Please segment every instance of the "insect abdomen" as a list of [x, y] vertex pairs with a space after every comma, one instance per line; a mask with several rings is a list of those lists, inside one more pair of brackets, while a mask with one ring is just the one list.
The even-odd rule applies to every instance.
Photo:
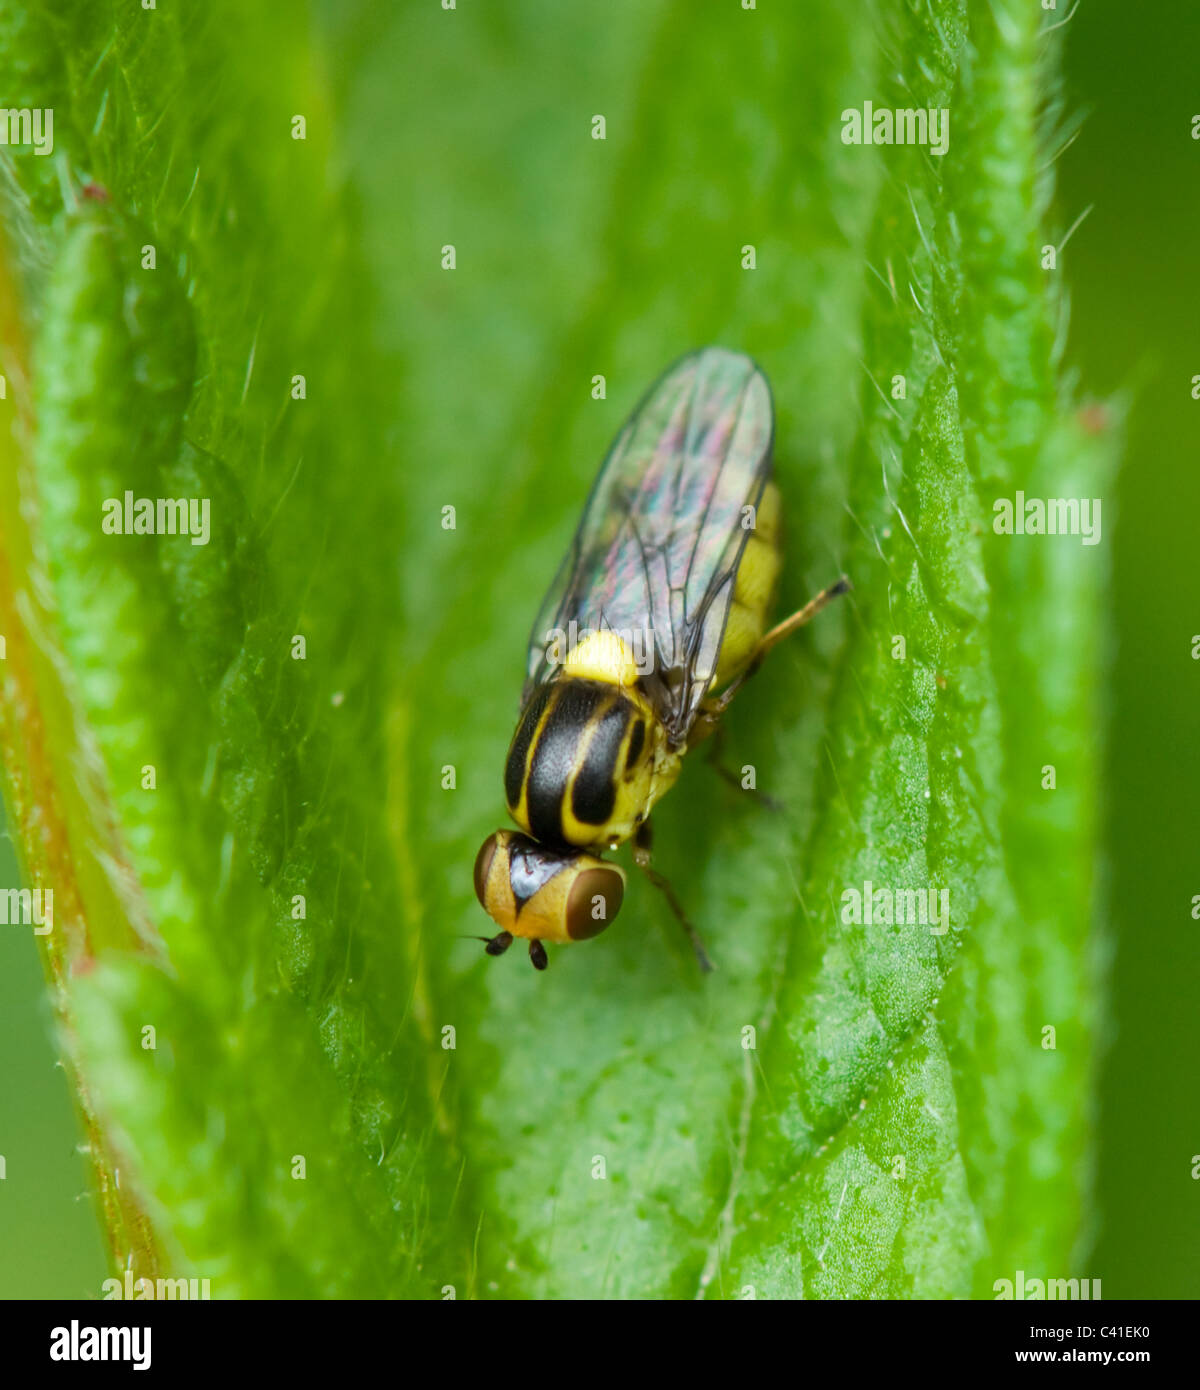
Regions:
[[767, 626], [767, 619], [774, 602], [781, 562], [780, 537], [780, 492], [774, 481], [767, 481], [755, 514], [755, 524], [744, 547], [735, 582], [733, 601], [730, 606], [718, 659], [717, 672], [711, 688], [714, 693], [738, 675], [753, 653]]

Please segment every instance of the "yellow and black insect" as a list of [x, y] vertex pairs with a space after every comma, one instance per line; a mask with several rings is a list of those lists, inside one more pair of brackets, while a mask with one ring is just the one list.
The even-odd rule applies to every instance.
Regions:
[[779, 491], [772, 478], [773, 409], [769, 386], [760, 368], [745, 355], [714, 347], [691, 353], [667, 370], [624, 425], [600, 470], [570, 551], [537, 616], [529, 647], [521, 714], [507, 758], [504, 781], [508, 809], [522, 831], [499, 830], [485, 841], [474, 864], [477, 898], [502, 930], [486, 941], [488, 954], [501, 955], [517, 936], [528, 940], [531, 960], [539, 970], [548, 964], [543, 942], [565, 944], [598, 935], [614, 919], [624, 896], [625, 872], [598, 856], [632, 838], [634, 860], [664, 892], [691, 939], [703, 969], [711, 966], [668, 882], [651, 868], [649, 815], [679, 775], [682, 757], [717, 728], [721, 715], [769, 650], [850, 586], [845, 576], [769, 632], [765, 628], [780, 572]]

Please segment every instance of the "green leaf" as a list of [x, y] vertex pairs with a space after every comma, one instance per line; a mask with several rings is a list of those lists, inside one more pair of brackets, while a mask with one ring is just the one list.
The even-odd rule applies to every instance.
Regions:
[[[25, 288], [34, 310], [32, 469], [20, 479], [25, 515], [37, 519], [25, 602], [50, 594], [37, 625], [61, 647], [52, 665], [14, 667], [23, 694], [46, 705], [46, 744], [89, 773], [80, 806], [68, 770], [35, 766], [27, 799], [14, 775], [13, 811], [32, 878], [49, 866], [34, 833], [51, 816], [88, 880], [60, 916], [59, 1008], [92, 1125], [102, 1191], [120, 1211], [111, 1221], [115, 1260], [140, 1276], [205, 1274], [221, 1295], [429, 1293], [419, 1256], [447, 1244], [455, 1167], [444, 1146], [429, 1156], [435, 1122], [420, 1029], [410, 1008], [414, 970], [394, 925], [399, 911], [376, 770], [383, 764], [385, 672], [369, 657], [388, 629], [390, 606], [376, 581], [391, 559], [385, 534], [356, 536], [352, 513], [387, 515], [387, 476], [350, 471], [367, 450], [355, 418], [372, 419], [371, 372], [332, 345], [356, 332], [360, 305], [341, 283], [360, 284], [348, 252], [329, 254], [349, 215], [322, 179], [319, 149], [292, 139], [290, 101], [321, 103], [305, 72], [305, 37], [250, 18], [185, 30], [175, 14], [111, 28], [79, 5], [42, 69], [72, 75], [52, 96], [59, 118], [58, 170], [66, 206], [44, 221], [11, 207], [12, 239], [29, 247]], [[190, 496], [210, 507], [211, 536], [113, 534], [101, 526], [107, 500]], [[236, 123], [211, 130], [212, 74], [250, 95], [235, 119], [274, 128], [259, 151], [238, 148]], [[336, 416], [294, 386], [299, 375], [340, 405]], [[277, 91], [260, 82], [255, 55], [270, 45]], [[438, 1276], [462, 1278], [466, 1246]]]
[[[22, 426], [10, 439], [0, 614], [11, 633], [5, 721], [10, 816], [31, 879], [71, 880], [46, 957], [97, 1165], [117, 1268], [211, 1278], [214, 1296], [771, 1297], [989, 1297], [1002, 1277], [1083, 1274], [1089, 1066], [1097, 1023], [1088, 947], [1096, 777], [1094, 686], [1106, 547], [993, 532], [996, 498], [1101, 496], [1113, 439], [1078, 412], [1059, 363], [1065, 300], [1041, 253], [1054, 240], [1047, 171], [1061, 131], [1050, 38], [1036, 7], [878, 4], [872, 17], [669, 4], [547, 10], [530, 0], [495, 10], [331, 6], [316, 30], [221, 2], [198, 18], [75, 3], [50, 31], [0, 7], [0, 67], [15, 101], [56, 107], [56, 156], [13, 155], [6, 265], [24, 305], [3, 318]], [[545, 976], [458, 939], [487, 930], [470, 885], [477, 845], [503, 818], [500, 769], [515, 717], [526, 634], [610, 437], [662, 365], [705, 341], [752, 352], [772, 379], [788, 540], [781, 613], [846, 571], [856, 590], [773, 656], [732, 709], [724, 754], [785, 809], [764, 811], [697, 760], [656, 815], [656, 857], [703, 931], [719, 971], [702, 980], [666, 904], [635, 879], [619, 922], [594, 943], [555, 953]], [[208, 498], [209, 542], [102, 532], [103, 502], [123, 495]], [[842, 143], [843, 110], [948, 108], [950, 148]], [[949, 929], [848, 920], [847, 894], [947, 891]]]

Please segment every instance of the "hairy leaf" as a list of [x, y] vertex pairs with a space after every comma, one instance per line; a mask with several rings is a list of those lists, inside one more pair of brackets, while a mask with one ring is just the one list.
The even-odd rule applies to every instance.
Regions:
[[[13, 102], [55, 106], [56, 154], [7, 156], [4, 342], [16, 406], [4, 491], [5, 737], [10, 816], [29, 877], [64, 888], [47, 959], [120, 1267], [211, 1277], [214, 1296], [983, 1297], [1013, 1271], [1081, 1276], [1090, 1052], [1097, 1024], [1088, 954], [1096, 770], [1093, 694], [1106, 547], [993, 531], [995, 500], [1102, 495], [1112, 434], [1078, 411], [1059, 365], [1064, 318], [1047, 177], [1060, 129], [1053, 46], [1036, 5], [883, 2], [870, 12], [683, 5], [325, 6], [310, 31], [288, 15], [218, 3], [190, 17], [76, 0], [47, 24], [0, 5], [0, 61]], [[701, 928], [719, 970], [703, 980], [666, 905], [635, 876], [620, 920], [596, 942], [554, 953], [548, 973], [482, 955], [470, 863], [503, 814], [500, 768], [516, 714], [527, 630], [610, 438], [651, 379], [681, 352], [711, 341], [752, 353], [772, 379], [787, 536], [781, 612], [847, 571], [855, 591], [772, 657], [733, 707], [721, 756], [783, 807], [766, 811], [694, 757], [656, 817], [656, 857]], [[208, 537], [106, 533], [105, 503], [126, 496], [206, 499]], [[949, 146], [844, 143], [844, 110], [948, 110]], [[948, 913], [922, 924], [887, 919], [919, 892]]]

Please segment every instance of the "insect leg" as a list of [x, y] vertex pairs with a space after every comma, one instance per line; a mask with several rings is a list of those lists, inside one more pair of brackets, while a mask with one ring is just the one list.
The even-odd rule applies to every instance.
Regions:
[[540, 971], [547, 969], [548, 961], [546, 951], [540, 940], [530, 939], [528, 948], [531, 962], [536, 969]]
[[717, 723], [713, 729], [706, 760], [718, 775], [735, 790], [748, 795], [769, 810], [776, 811], [782, 809], [780, 803], [759, 789], [745, 787], [739, 774], [719, 760], [725, 747], [725, 728], [723, 724]]
[[[719, 696], [704, 701], [696, 724], [706, 723], [700, 739], [710, 732], [742, 686], [756, 672], [771, 649], [780, 642], [806, 624], [833, 599], [851, 590], [853, 586], [844, 574], [835, 584], [823, 590], [799, 610], [768, 631], [760, 640], [745, 668]], [[694, 745], [689, 738], [689, 747]]]
[[835, 584], [823, 590], [799, 610], [767, 632], [760, 641], [752, 659], [753, 666], [759, 664], [772, 647], [806, 624], [832, 600], [852, 590], [852, 583], [844, 574]]
[[702, 972], [711, 972], [713, 967], [697, 930], [685, 915], [670, 883], [666, 878], [651, 867], [651, 847], [652, 837], [649, 820], [640, 825], [635, 833], [633, 844], [633, 856], [635, 864], [644, 872], [653, 884], [663, 892], [672, 910], [688, 936]]

